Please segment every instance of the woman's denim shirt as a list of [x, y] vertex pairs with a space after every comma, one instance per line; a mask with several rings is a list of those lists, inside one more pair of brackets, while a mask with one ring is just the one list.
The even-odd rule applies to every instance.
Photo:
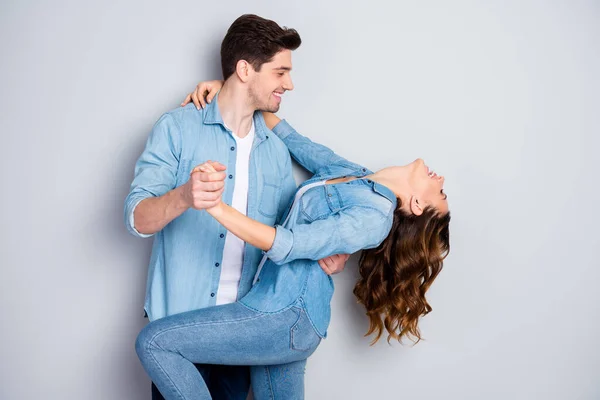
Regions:
[[[350, 254], [363, 249], [375, 248], [387, 237], [392, 225], [397, 200], [391, 189], [368, 179], [357, 179], [350, 182], [317, 186], [307, 190], [291, 209], [281, 217], [280, 223], [290, 216], [286, 226], [276, 225], [276, 235], [272, 248], [265, 253], [268, 258], [260, 272], [257, 282], [248, 294], [240, 301], [247, 306], [262, 312], [278, 312], [295, 303], [301, 303], [318, 334], [324, 338], [330, 319], [330, 302], [334, 289], [333, 281], [318, 265], [318, 260], [334, 254]], [[313, 183], [346, 176], [362, 177], [373, 173], [366, 168], [342, 158], [327, 147], [315, 143], [298, 133], [284, 120], [272, 130], [287, 146], [293, 158], [301, 165], [315, 175], [300, 187]]]

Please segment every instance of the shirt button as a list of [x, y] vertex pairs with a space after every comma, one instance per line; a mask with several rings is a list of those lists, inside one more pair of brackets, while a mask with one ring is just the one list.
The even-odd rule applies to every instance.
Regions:
[[234, 176], [230, 174], [229, 177], [229, 179], [232, 179], [233, 177]]
[[219, 236], [220, 238], [224, 238], [225, 235], [224, 234], [220, 234]]
[[211, 297], [214, 297], [215, 295], [215, 293], [211, 293]]
[[232, 146], [230, 149], [232, 151], [236, 150], [234, 149], [236, 148]]
[[215, 262], [215, 267], [219, 267], [220, 265], [221, 264], [217, 262], [216, 264]]
[[330, 193], [327, 195], [330, 197], [332, 197], [332, 194]]
[[267, 135], [266, 138], [267, 139], [270, 137]]
[[366, 169], [364, 168], [363, 167], [362, 172], [366, 172]]
[[371, 180], [367, 180], [368, 183], [372, 183], [372, 181]]

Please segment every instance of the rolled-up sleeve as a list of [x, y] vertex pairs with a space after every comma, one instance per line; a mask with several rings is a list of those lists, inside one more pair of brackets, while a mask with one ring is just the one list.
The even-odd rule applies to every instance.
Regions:
[[290, 229], [280, 226], [276, 226], [276, 235], [272, 247], [266, 254], [274, 263], [280, 265], [298, 259], [318, 260], [336, 254], [351, 254], [359, 250], [377, 247], [387, 236], [390, 230], [392, 222], [392, 216], [375, 208], [365, 207], [351, 207], [332, 215], [325, 219], [315, 221], [309, 224], [296, 225]]
[[286, 229], [279, 225], [275, 225], [276, 233], [275, 239], [271, 248], [266, 254], [271, 260], [277, 264], [282, 264], [290, 252], [293, 246], [294, 237], [292, 231]]
[[124, 222], [129, 232], [138, 237], [149, 237], [153, 234], [142, 234], [135, 229], [134, 210], [141, 201], [147, 198], [161, 196], [175, 188], [181, 145], [180, 130], [175, 120], [168, 114], [164, 114], [155, 124], [144, 149], [135, 166], [134, 178], [128, 195], [125, 200], [124, 213]]

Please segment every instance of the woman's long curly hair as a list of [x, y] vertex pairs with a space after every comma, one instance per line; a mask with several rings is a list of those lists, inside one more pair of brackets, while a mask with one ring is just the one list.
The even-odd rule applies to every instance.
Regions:
[[425, 294], [441, 270], [445, 259], [449, 252], [449, 229], [450, 213], [440, 214], [434, 207], [426, 207], [420, 216], [408, 213], [401, 209], [401, 203], [399, 198], [395, 211], [392, 228], [387, 238], [376, 248], [363, 251], [359, 261], [359, 269], [360, 277], [354, 288], [354, 293], [360, 303], [365, 306], [370, 322], [370, 327], [365, 336], [376, 335], [371, 344], [376, 343], [381, 337], [384, 327], [388, 333], [388, 343], [392, 339], [400, 340], [404, 337], [411, 337], [416, 345], [421, 339], [418, 323], [419, 318], [429, 313], [432, 309], [426, 299]]

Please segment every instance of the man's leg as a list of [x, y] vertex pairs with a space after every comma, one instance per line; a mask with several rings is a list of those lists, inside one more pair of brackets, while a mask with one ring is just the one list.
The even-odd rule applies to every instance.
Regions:
[[275, 399], [296, 400], [304, 400], [304, 381], [306, 360], [301, 360], [286, 364], [266, 366], [257, 366], [251, 367], [251, 372], [252, 388], [255, 400]]
[[[259, 313], [238, 303], [201, 309], [166, 317], [150, 323], [142, 330], [136, 342], [136, 351], [146, 371], [163, 394], [169, 399], [210, 399], [207, 386], [193, 363], [233, 365], [278, 365], [306, 359], [318, 346], [320, 339], [314, 331], [306, 330], [292, 334], [292, 328], [297, 329], [299, 320], [307, 317], [295, 307], [276, 313]], [[301, 326], [311, 325], [307, 322]]]
[[[250, 372], [249, 367], [245, 366], [205, 365], [207, 364], [194, 364], [202, 376], [207, 385], [213, 400], [246, 400], [250, 389]], [[151, 394], [152, 392], [152, 400], [165, 400], [164, 398], [154, 383], [152, 383]]]
[[248, 366], [211, 365], [211, 372], [209, 387], [213, 400], [246, 400], [250, 387], [250, 370]]

